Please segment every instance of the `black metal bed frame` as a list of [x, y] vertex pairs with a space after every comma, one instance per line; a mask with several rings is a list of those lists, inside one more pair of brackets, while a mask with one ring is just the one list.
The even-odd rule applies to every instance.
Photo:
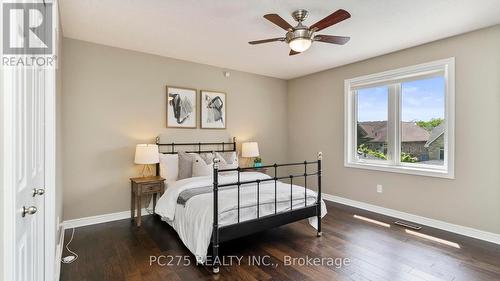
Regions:
[[[274, 177], [268, 179], [264, 179], [248, 181], [240, 181], [240, 173], [255, 168], [251, 167], [240, 167], [233, 169], [219, 169], [219, 159], [214, 159], [213, 172], [213, 228], [211, 241], [212, 245], [213, 272], [218, 274], [220, 265], [219, 250], [219, 244], [223, 242], [268, 229], [280, 226], [300, 220], [312, 217], [317, 216], [317, 236], [321, 237], [321, 186], [322, 164], [322, 153], [318, 152], [317, 160], [292, 163], [265, 165], [260, 168], [274, 168]], [[218, 191], [220, 187], [234, 186], [237, 185], [238, 197], [237, 223], [221, 226], [218, 223]], [[234, 137], [231, 142], [164, 143], [161, 143], [158, 136], [155, 141], [159, 148], [159, 153], [170, 154], [177, 154], [175, 147], [185, 147], [187, 146], [196, 147], [197, 149], [185, 152], [200, 153], [223, 152], [231, 152], [236, 151], [236, 140]], [[242, 184], [257, 183], [257, 218], [249, 220], [240, 221], [240, 188]], [[259, 201], [260, 183], [274, 181], [275, 192], [274, 201], [274, 214], [264, 216], [260, 216], [259, 211]], [[284, 179], [290, 180], [290, 210], [286, 211], [277, 212], [277, 182]], [[296, 208], [292, 209], [293, 203], [293, 178], [304, 177], [304, 207]], [[317, 201], [313, 204], [307, 205], [307, 176], [317, 176]], [[300, 166], [304, 165], [304, 173], [300, 174], [278, 177], [278, 167]], [[221, 184], [218, 183], [219, 173], [232, 171], [237, 172], [238, 178], [236, 182]], [[223, 149], [215, 150], [203, 150], [201, 146], [221, 146]], [[313, 172], [308, 173], [307, 166], [317, 164], [317, 170]], [[165, 146], [170, 147], [170, 150], [163, 152], [160, 149]], [[159, 164], [156, 164], [156, 174], [159, 175]]]

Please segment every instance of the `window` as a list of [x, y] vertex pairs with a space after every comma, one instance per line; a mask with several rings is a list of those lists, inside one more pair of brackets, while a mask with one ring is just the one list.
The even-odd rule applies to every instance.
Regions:
[[454, 177], [453, 163], [454, 141], [454, 58], [442, 60], [409, 67], [351, 79], [345, 81], [345, 166], [359, 168], [450, 178]]
[[388, 160], [388, 155], [387, 151], [388, 145], [388, 108], [389, 88], [385, 86], [361, 89], [356, 92], [357, 106], [357, 128], [356, 137], [357, 158], [367, 160], [371, 159], [376, 160]]

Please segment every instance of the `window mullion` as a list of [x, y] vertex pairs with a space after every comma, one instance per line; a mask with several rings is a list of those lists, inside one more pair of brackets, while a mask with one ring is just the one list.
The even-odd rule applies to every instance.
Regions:
[[357, 91], [353, 91], [352, 99], [353, 103], [353, 105], [351, 108], [353, 114], [352, 131], [352, 140], [351, 149], [352, 159], [355, 160], [357, 159], [357, 145], [358, 147], [357, 138], [357, 133], [358, 113], [358, 109], [357, 111], [358, 105], [358, 98]]
[[398, 125], [398, 116], [399, 112], [398, 107], [398, 84], [393, 84], [389, 86], [388, 117], [388, 132], [387, 139], [388, 143], [389, 163], [392, 165], [398, 165], [399, 163], [398, 159], [399, 155], [399, 146], [398, 142], [399, 138], [398, 136], [399, 132]]
[[401, 137], [402, 137], [401, 130], [402, 127], [401, 122], [401, 83], [394, 84], [394, 120], [395, 120], [394, 124], [394, 128], [395, 132], [393, 137], [395, 145], [394, 156], [395, 154], [394, 164], [399, 166], [401, 163], [401, 144], [402, 146]]

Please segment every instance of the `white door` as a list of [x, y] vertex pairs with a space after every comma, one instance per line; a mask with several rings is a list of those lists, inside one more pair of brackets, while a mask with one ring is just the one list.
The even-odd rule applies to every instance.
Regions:
[[[55, 253], [54, 236], [45, 241], [45, 232], [49, 237], [53, 234], [55, 227], [55, 220], [45, 214], [45, 201], [53, 202], [54, 194], [54, 155], [53, 151], [55, 128], [54, 112], [55, 90], [54, 91], [55, 70], [48, 68], [22, 67], [1, 69], [0, 75], [1, 105], [0, 116], [2, 136], [0, 140], [2, 172], [0, 174], [4, 198], [0, 205], [3, 217], [4, 249], [3, 255], [4, 270], [0, 274], [6, 281], [36, 281], [53, 280], [54, 259]], [[16, 46], [28, 47], [27, 41], [22, 44], [23, 38], [21, 30], [25, 23], [19, 13], [15, 13], [10, 22], [11, 34], [19, 33], [17, 37]], [[47, 209], [47, 214], [53, 214], [54, 207], [52, 202]], [[45, 193], [44, 182], [48, 182], [48, 188], [49, 198]], [[30, 13], [29, 17], [35, 17], [36, 13]], [[57, 25], [57, 17], [53, 24]]]
[[11, 186], [13, 193], [15, 209], [14, 215], [15, 225], [13, 233], [13, 247], [14, 256], [12, 261], [14, 265], [13, 280], [20, 281], [33, 281], [44, 280], [44, 185], [44, 120], [45, 70], [31, 69], [26, 68], [7, 71], [5, 78], [10, 79], [6, 83], [10, 83], [11, 111], [11, 118], [10, 123], [12, 135], [10, 161], [12, 176]]

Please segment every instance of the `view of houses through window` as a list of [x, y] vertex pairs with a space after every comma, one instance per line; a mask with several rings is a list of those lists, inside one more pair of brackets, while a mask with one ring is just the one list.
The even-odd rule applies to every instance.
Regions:
[[445, 80], [443, 76], [435, 77], [409, 81], [396, 84], [360, 89], [356, 91], [357, 105], [357, 119], [356, 146], [358, 159], [383, 160], [390, 160], [391, 155], [388, 151], [389, 122], [389, 102], [391, 86], [395, 89], [399, 104], [398, 108], [399, 116], [399, 128], [400, 134], [398, 138], [400, 150], [398, 154], [401, 163], [414, 163], [430, 165], [444, 165], [445, 150], [444, 145], [445, 119]]
[[357, 114], [358, 118], [357, 129], [357, 145], [358, 157], [361, 159], [373, 159], [388, 160], [388, 108], [389, 90], [387, 86], [382, 87], [377, 87], [357, 90]]

